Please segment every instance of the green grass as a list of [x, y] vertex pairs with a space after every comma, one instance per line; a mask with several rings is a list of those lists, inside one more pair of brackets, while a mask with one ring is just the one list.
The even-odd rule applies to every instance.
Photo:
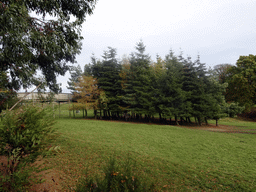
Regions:
[[[256, 123], [252, 121], [240, 120], [242, 119], [235, 117], [237, 118], [224, 118], [219, 120], [219, 123], [223, 125], [227, 125], [239, 127], [237, 128], [241, 129], [256, 129]], [[214, 121], [210, 121], [208, 122], [213, 124], [216, 122]]]
[[[83, 170], [87, 169], [90, 176], [103, 175], [102, 166], [103, 168], [111, 155], [115, 154], [118, 161], [124, 162], [128, 154], [132, 158], [137, 161], [138, 170], [137, 174], [149, 181], [154, 181], [159, 189], [166, 191], [196, 191], [200, 190], [207, 191], [256, 191], [256, 176], [256, 142], [255, 135], [247, 134], [222, 133], [191, 129], [183, 128], [177, 126], [138, 124], [134, 124], [119, 122], [113, 122], [67, 118], [63, 114], [63, 118], [59, 118], [56, 125], [61, 135], [57, 140], [55, 145], [59, 145], [62, 149], [62, 153], [60, 153], [53, 158], [48, 159], [51, 164], [64, 172], [66, 176], [65, 183], [67, 187], [74, 187], [78, 178], [83, 175]], [[236, 120], [234, 122], [227, 118], [220, 121], [220, 124], [239, 125], [248, 127], [251, 129], [256, 128], [256, 123]]]

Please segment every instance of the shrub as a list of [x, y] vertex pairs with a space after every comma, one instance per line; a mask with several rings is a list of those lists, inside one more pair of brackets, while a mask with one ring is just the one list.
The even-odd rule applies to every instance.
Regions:
[[228, 104], [226, 111], [226, 113], [230, 116], [228, 117], [234, 118], [235, 116], [236, 115], [242, 113], [244, 111], [245, 107], [238, 106], [240, 105], [237, 103], [231, 102], [233, 103]]
[[28, 165], [35, 162], [38, 157], [40, 156], [44, 157], [49, 151], [47, 147], [51, 141], [55, 138], [55, 131], [53, 128], [54, 121], [52, 112], [50, 108], [42, 108], [37, 106], [33, 106], [24, 106], [16, 110], [7, 112], [0, 125], [0, 155], [3, 155], [7, 157], [7, 165], [4, 166], [7, 170], [7, 175], [4, 177], [2, 177], [2, 181], [0, 184], [0, 189], [4, 187], [6, 188], [3, 190], [14, 191], [23, 186], [26, 182], [29, 175], [24, 168]]
[[120, 166], [118, 166], [114, 157], [112, 157], [107, 164], [104, 169], [104, 178], [102, 179], [98, 178], [100, 177], [93, 178], [87, 175], [87, 172], [85, 177], [79, 180], [76, 190], [78, 192], [83, 192], [87, 191], [94, 192], [108, 192], [110, 191], [115, 192], [146, 191], [153, 191], [154, 189], [154, 184], [150, 184], [146, 182], [142, 178], [137, 175], [135, 175], [133, 170], [134, 168], [135, 171], [136, 167], [135, 163], [132, 163], [130, 158], [128, 157], [124, 163]]

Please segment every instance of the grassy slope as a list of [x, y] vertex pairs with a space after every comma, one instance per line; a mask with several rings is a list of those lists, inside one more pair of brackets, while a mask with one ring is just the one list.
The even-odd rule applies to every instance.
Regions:
[[[220, 120], [219, 119], [219, 123], [223, 125], [227, 125], [239, 127], [237, 128], [241, 129], [245, 129], [247, 130], [252, 129], [256, 129], [256, 123], [252, 121], [248, 121], [242, 120], [238, 118], [224, 118]], [[214, 124], [215, 124], [215, 121], [211, 120], [213, 121], [209, 121], [209, 123]]]
[[[256, 144], [255, 135], [219, 133], [206, 131], [181, 128], [176, 126], [136, 124], [77, 119], [59, 119], [57, 126], [61, 135], [56, 144], [61, 146], [63, 152], [50, 160], [53, 164], [66, 173], [72, 181], [76, 180], [82, 173], [86, 166], [90, 175], [102, 174], [101, 168], [106, 162], [109, 156], [115, 153], [118, 160], [123, 161], [128, 152], [132, 158], [136, 159], [139, 168], [137, 173], [150, 180], [155, 181], [162, 189], [171, 191], [175, 190], [179, 191], [184, 190], [202, 190], [235, 191], [252, 191], [256, 190], [256, 183], [255, 179], [256, 169]], [[256, 124], [248, 123], [251, 128]], [[69, 186], [74, 186], [74, 183], [69, 183]]]

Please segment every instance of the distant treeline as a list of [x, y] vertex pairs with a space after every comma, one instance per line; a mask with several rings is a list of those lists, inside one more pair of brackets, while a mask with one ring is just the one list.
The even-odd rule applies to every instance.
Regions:
[[[191, 117], [195, 118], [196, 122], [200, 125], [208, 119], [219, 119], [227, 113], [231, 113], [229, 106], [226, 102], [224, 94], [226, 90], [227, 84], [219, 81], [219, 77], [214, 70], [207, 69], [204, 63], [201, 63], [199, 55], [194, 61], [189, 57], [184, 58], [182, 54], [176, 56], [172, 50], [163, 59], [157, 56], [157, 61], [153, 62], [149, 55], [145, 54], [145, 46], [141, 40], [136, 47], [136, 52], [130, 54], [129, 58], [123, 58], [121, 61], [116, 58], [117, 54], [116, 49], [109, 47], [104, 53], [101, 61], [93, 55], [89, 64], [85, 65], [84, 71], [81, 70], [80, 66], [72, 68], [71, 77], [68, 82], [69, 87], [77, 98], [80, 108], [87, 109], [92, 107], [95, 111], [95, 115], [99, 109], [101, 118], [109, 119], [113, 118], [117, 119], [121, 118], [130, 119], [143, 119], [146, 121], [153, 121], [154, 115], [158, 114], [160, 121], [167, 121], [166, 117], [173, 117], [173, 123], [178, 124], [178, 120], [187, 123], [191, 123]], [[239, 109], [238, 105], [235, 105], [235, 110]]]

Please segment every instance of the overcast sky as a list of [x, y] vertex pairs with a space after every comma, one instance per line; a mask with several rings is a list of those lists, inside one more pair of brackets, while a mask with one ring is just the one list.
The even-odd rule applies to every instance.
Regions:
[[[163, 58], [171, 49], [177, 54], [183, 51], [184, 56], [191, 56], [194, 61], [199, 53], [201, 57], [201, 62], [205, 63], [208, 67], [224, 63], [235, 64], [237, 59], [242, 55], [256, 54], [256, 10], [256, 0], [176, 0], [176, 1], [162, 0], [99, 0], [97, 4], [93, 15], [87, 17], [87, 19], [82, 28], [83, 44], [83, 48], [81, 54], [77, 56], [77, 62], [83, 69], [84, 65], [90, 63], [90, 58], [93, 52], [100, 60], [103, 52], [109, 46], [117, 49], [117, 54], [120, 59], [124, 54], [128, 55], [135, 50], [136, 43], [142, 39], [146, 47], [146, 51], [155, 62], [156, 54], [158, 54]], [[63, 93], [68, 92], [66, 80], [70, 77], [68, 73], [65, 77], [58, 78], [62, 85]]]

